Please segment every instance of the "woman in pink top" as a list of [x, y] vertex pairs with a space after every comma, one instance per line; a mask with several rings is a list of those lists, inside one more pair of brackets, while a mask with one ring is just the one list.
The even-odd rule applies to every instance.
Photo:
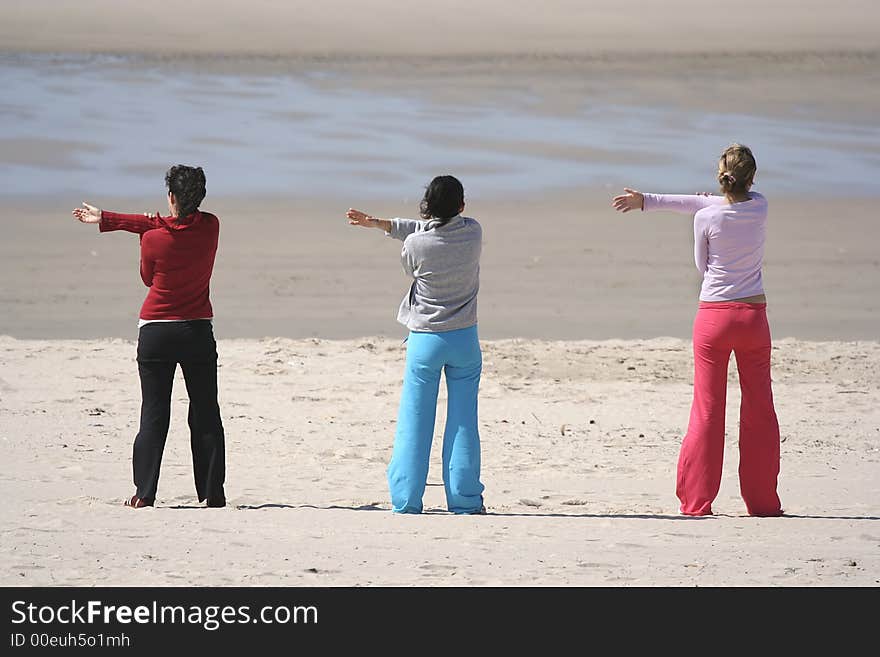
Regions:
[[625, 194], [614, 197], [612, 207], [623, 212], [639, 209], [644, 211], [667, 210], [694, 215], [694, 262], [704, 277], [693, 329], [694, 373], [693, 400], [687, 432], [682, 443], [678, 464], [676, 490], [682, 514], [695, 516], [712, 515], [712, 504], [720, 488], [724, 447], [725, 413], [728, 367], [731, 351], [735, 352], [741, 390], [739, 446], [740, 454], [739, 474], [741, 495], [751, 516], [778, 516], [783, 514], [776, 487], [780, 464], [780, 435], [772, 396], [770, 370], [771, 342], [761, 275], [768, 201], [759, 193], [750, 191], [757, 167], [750, 148], [734, 143], [723, 152], [717, 169], [721, 195], [656, 195], [625, 188]]

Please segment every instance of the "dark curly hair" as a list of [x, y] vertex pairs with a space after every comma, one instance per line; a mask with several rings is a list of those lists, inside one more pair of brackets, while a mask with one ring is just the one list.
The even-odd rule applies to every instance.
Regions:
[[205, 175], [201, 167], [192, 167], [184, 165], [174, 165], [168, 169], [165, 175], [165, 182], [168, 190], [175, 195], [178, 217], [185, 217], [196, 211], [206, 194], [206, 180]]
[[420, 204], [420, 216], [426, 220], [433, 218], [444, 222], [459, 214], [464, 203], [464, 191], [461, 182], [451, 175], [436, 176], [427, 187], [423, 198]]

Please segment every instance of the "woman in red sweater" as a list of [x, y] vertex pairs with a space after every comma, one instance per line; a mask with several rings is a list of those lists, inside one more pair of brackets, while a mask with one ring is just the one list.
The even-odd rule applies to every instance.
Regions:
[[170, 422], [172, 384], [177, 364], [181, 366], [190, 402], [188, 414], [195, 481], [199, 502], [205, 501], [208, 507], [225, 507], [225, 439], [218, 402], [216, 342], [213, 333], [209, 285], [218, 244], [219, 222], [217, 217], [198, 209], [206, 193], [204, 173], [201, 168], [177, 165], [167, 171], [165, 178], [170, 216], [143, 214], [122, 214], [104, 211], [86, 203], [72, 212], [79, 221], [98, 225], [100, 232], [123, 230], [141, 235], [140, 276], [149, 290], [140, 312], [137, 358], [142, 394], [140, 425], [133, 447], [133, 468], [136, 493], [126, 501], [126, 506], [140, 508], [154, 505], [162, 456]]

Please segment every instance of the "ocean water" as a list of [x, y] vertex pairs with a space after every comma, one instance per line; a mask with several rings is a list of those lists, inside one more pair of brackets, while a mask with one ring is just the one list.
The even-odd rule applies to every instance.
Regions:
[[800, 113], [790, 116], [763, 116], [745, 112], [711, 113], [686, 108], [614, 103], [601, 95], [586, 95], [563, 113], [534, 109], [525, 93], [521, 102], [506, 102], [494, 91], [464, 99], [444, 100], [402, 86], [398, 93], [387, 84], [372, 92], [368, 84], [348, 85], [341, 75], [316, 68], [292, 74], [222, 74], [108, 57], [4, 55], [0, 59], [0, 196], [19, 196], [110, 193], [114, 196], [155, 194], [169, 165], [179, 163], [204, 166], [210, 195], [333, 196], [413, 201], [433, 175], [451, 173], [461, 178], [470, 197], [533, 196], [561, 189], [631, 186], [686, 193], [714, 190], [713, 172], [719, 152], [736, 140], [751, 145], [760, 164], [756, 188], [784, 194], [875, 195], [880, 189], [880, 124], [831, 122]]

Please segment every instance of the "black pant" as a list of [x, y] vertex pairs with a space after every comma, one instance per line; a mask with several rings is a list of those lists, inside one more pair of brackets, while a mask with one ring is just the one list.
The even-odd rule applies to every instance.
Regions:
[[137, 496], [150, 503], [155, 501], [162, 457], [170, 422], [172, 385], [177, 364], [181, 365], [189, 398], [188, 424], [190, 428], [195, 484], [199, 502], [207, 499], [210, 506], [225, 504], [224, 482], [225, 478], [225, 440], [218, 402], [217, 369], [217, 355], [212, 323], [208, 320], [150, 323], [140, 327], [137, 354], [142, 394], [140, 425], [133, 447], [133, 470]]

